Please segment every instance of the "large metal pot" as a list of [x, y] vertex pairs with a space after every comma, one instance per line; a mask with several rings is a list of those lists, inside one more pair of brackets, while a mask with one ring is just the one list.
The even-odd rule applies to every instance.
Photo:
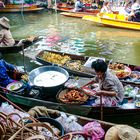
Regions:
[[[42, 93], [47, 97], [55, 97], [58, 91], [63, 87], [65, 82], [67, 81], [69, 77], [69, 73], [64, 69], [60, 67], [56, 66], [41, 66], [43, 67], [39, 67], [33, 70], [29, 73], [29, 80], [30, 84], [39, 88], [40, 88]], [[59, 72], [65, 75], [66, 76], [65, 81], [62, 82], [61, 79], [58, 79], [60, 82], [61, 83], [53, 86], [40, 86], [36, 85], [35, 80], [35, 79], [38, 75], [42, 73], [46, 72], [48, 71], [54, 71]]]

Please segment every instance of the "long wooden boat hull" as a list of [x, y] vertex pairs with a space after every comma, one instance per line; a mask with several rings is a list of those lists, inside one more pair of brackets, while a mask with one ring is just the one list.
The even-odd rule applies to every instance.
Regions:
[[92, 14], [90, 15], [95, 15], [101, 11], [98, 9], [85, 9], [85, 11], [83, 12], [74, 12], [74, 7], [73, 6], [69, 6], [65, 5], [63, 6], [57, 6], [57, 10], [63, 13], [60, 14], [62, 15], [72, 17], [79, 17], [80, 18], [84, 16], [85, 15], [90, 14], [88, 15]]
[[[116, 124], [108, 122], [95, 119], [85, 117], [81, 116], [68, 113], [65, 112], [68, 117], [72, 115], [76, 116], [77, 120], [78, 123], [83, 126], [84, 125], [88, 123], [89, 122], [95, 121], [99, 122], [104, 130], [106, 131], [111, 127], [115, 125], [116, 125]], [[48, 114], [49, 114], [53, 119], [55, 115], [55, 118], [57, 116], [58, 118], [61, 114], [61, 112], [57, 110], [49, 109], [47, 109]]]
[[[34, 42], [29, 41], [25, 41], [23, 46], [18, 46], [4, 47], [0, 47], [0, 52], [4, 54], [13, 53], [17, 53], [32, 45], [33, 44], [38, 41], [38, 39], [36, 40], [32, 41]], [[19, 41], [16, 41], [17, 44]]]
[[[73, 7], [57, 7], [57, 9], [56, 9], [57, 11], [60, 11], [60, 12], [69, 12], [73, 10]], [[55, 9], [54, 10], [55, 10]]]
[[[65, 53], [54, 51], [46, 50], [44, 50], [42, 51], [36, 55], [36, 60], [44, 65], [55, 65], [59, 66], [61, 65], [59, 65], [55, 63], [50, 62], [43, 59], [42, 56], [44, 52], [50, 52], [55, 54], [59, 54], [63, 56], [66, 55], [70, 57], [72, 61], [73, 60], [79, 60], [85, 62], [90, 58], [88, 56], [84, 56], [72, 54]], [[67, 70], [71, 75], [75, 75], [78, 76], [91, 78], [95, 76], [95, 73], [89, 68], [84, 67], [85, 71], [83, 71], [73, 70], [65, 66], [61, 66], [63, 68]], [[127, 78], [121, 78], [120, 80], [124, 85], [129, 84], [133, 86], [137, 86], [140, 87], [140, 82], [130, 81], [127, 80]], [[123, 64], [127, 66], [129, 66], [129, 68], [133, 71], [135, 71], [135, 67], [137, 67], [135, 65], [120, 63]], [[109, 63], [111, 63], [109, 62], [111, 61], [106, 59], [106, 62]]]
[[[120, 107], [103, 107], [101, 110], [101, 107], [93, 107], [90, 105], [85, 104], [81, 105], [77, 105], [71, 104], [72, 105], [60, 103], [56, 96], [52, 97], [54, 98], [47, 96], [47, 90], [44, 94], [43, 90], [39, 89], [40, 92], [37, 92], [34, 96], [27, 93], [24, 94], [23, 92], [7, 93], [6, 96], [12, 101], [18, 104], [23, 105], [29, 107], [40, 106], [46, 106], [47, 108], [56, 109], [62, 111], [71, 113], [92, 118], [100, 119], [101, 117], [101, 113], [103, 113], [103, 119], [107, 121], [110, 121], [115, 122], [116, 120], [121, 123], [125, 123], [125, 121], [127, 121], [126, 123], [128, 123], [129, 118], [131, 124], [135, 122], [136, 120], [137, 124], [140, 120], [139, 118], [140, 116], [140, 108], [126, 109], [124, 109]], [[23, 73], [9, 73], [9, 76], [12, 78], [19, 80], [21, 79], [21, 75], [23, 75]], [[79, 84], [79, 86], [83, 86], [83, 84], [87, 83], [93, 79], [90, 78], [82, 78], [80, 79], [85, 81], [78, 82]], [[55, 91], [55, 94], [58, 94], [56, 93], [61, 91]], [[0, 92], [0, 93], [4, 93], [2, 92], [4, 91]], [[36, 88], [35, 88], [36, 90], [38, 89]]]
[[115, 14], [110, 15], [112, 16], [107, 17], [108, 15], [105, 17], [106, 16], [102, 16], [98, 15], [100, 16], [95, 16], [87, 15], [82, 18], [85, 20], [92, 21], [92, 22], [100, 24], [106, 26], [110, 27], [121, 28], [135, 30], [140, 31], [140, 24], [139, 22], [135, 22], [127, 21], [123, 18], [125, 16], [120, 16], [120, 18], [115, 18], [118, 16]]
[[95, 11], [95, 13], [93, 12], [94, 13], [82, 12], [61, 12], [60, 15], [67, 16], [68, 17], [72, 17], [81, 18], [85, 16], [86, 15], [95, 15], [99, 12]]
[[[7, 94], [7, 98], [13, 102], [15, 102], [15, 103], [29, 107], [40, 106], [46, 106], [47, 108], [54, 109], [70, 113], [74, 114], [88, 117], [96, 119], [100, 119], [101, 117], [101, 108], [99, 107], [93, 107], [85, 105], [71, 105], [58, 103], [56, 100], [55, 102], [43, 100], [33, 98], [25, 97], [19, 95], [11, 94]], [[140, 113], [140, 108], [132, 109], [124, 109], [116, 107], [103, 107], [103, 119], [107, 121], [111, 121], [113, 122], [117, 121], [120, 123], [124, 123], [128, 122], [129, 118], [131, 119], [130, 123], [132, 124], [136, 122], [138, 123], [140, 120], [139, 121]]]
[[45, 8], [39, 7], [36, 5], [29, 5], [31, 6], [27, 5], [23, 5], [19, 4], [21, 5], [9, 4], [7, 5], [3, 8], [1, 8], [0, 13], [12, 13], [16, 12], [14, 13], [23, 12], [35, 12], [43, 10]]

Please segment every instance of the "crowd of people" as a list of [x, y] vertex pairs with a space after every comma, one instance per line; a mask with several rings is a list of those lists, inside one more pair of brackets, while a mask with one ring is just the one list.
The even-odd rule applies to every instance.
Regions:
[[[140, 0], [133, 0], [135, 1], [129, 0], [131, 1], [125, 2], [126, 3], [122, 6], [120, 6], [120, 8], [118, 12], [119, 12], [119, 14], [123, 15], [128, 16], [128, 21], [140, 22]], [[100, 6], [102, 7], [100, 11], [100, 13], [112, 13], [117, 12], [113, 10], [114, 6], [112, 2], [110, 1], [104, 1], [102, 6], [101, 4]], [[86, 3], [84, 3], [80, 0], [76, 0], [75, 5], [74, 11], [77, 12], [84, 12], [86, 8]], [[96, 4], [96, 8], [99, 8], [99, 6], [96, 2], [97, 6]], [[95, 7], [92, 7], [92, 3], [90, 7], [93, 8]]]

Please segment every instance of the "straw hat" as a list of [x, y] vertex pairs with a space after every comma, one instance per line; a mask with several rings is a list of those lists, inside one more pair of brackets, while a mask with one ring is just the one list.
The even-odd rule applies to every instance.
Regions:
[[9, 19], [5, 18], [7, 17], [3, 17], [1, 18], [0, 19], [0, 25], [2, 25], [4, 27], [9, 29], [10, 27], [9, 23]]
[[134, 128], [130, 126], [126, 125], [116, 125], [112, 127], [107, 131], [107, 132], [105, 136], [105, 140], [140, 140], [140, 132]]

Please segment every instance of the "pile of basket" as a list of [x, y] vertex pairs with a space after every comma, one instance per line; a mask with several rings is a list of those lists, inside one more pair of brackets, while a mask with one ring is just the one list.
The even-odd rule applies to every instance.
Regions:
[[[52, 129], [48, 124], [41, 122], [39, 122], [33, 119], [31, 119], [31, 117], [23, 119], [18, 115], [19, 114], [14, 113], [7, 115], [3, 113], [0, 112], [0, 139], [3, 140], [24, 140], [39, 139], [43, 140], [47, 139], [48, 140], [52, 140], [57, 139], [57, 135], [56, 137]], [[14, 115], [20, 117], [20, 121], [17, 122], [12, 119], [13, 114]], [[45, 135], [43, 133], [45, 132], [40, 132], [43, 130], [47, 131]], [[25, 120], [29, 122], [29, 121], [33, 123], [25, 123]]]

